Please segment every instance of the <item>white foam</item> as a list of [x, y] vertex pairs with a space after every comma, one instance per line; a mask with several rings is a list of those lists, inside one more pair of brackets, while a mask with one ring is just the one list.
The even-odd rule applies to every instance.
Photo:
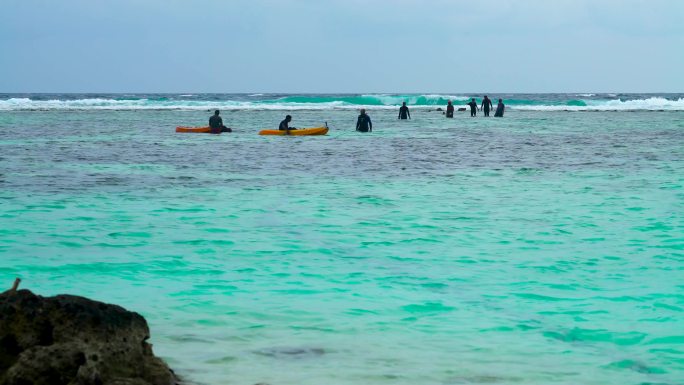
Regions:
[[[456, 105], [468, 99], [462, 96], [442, 95], [402, 96], [390, 95], [363, 95], [362, 98], [368, 98], [368, 102], [372, 103], [372, 98], [381, 102], [382, 105], [372, 104], [362, 105], [339, 101], [320, 103], [243, 101], [162, 100], [151, 100], [147, 99], [129, 100], [120, 100], [101, 98], [97, 98], [70, 100], [48, 100], [42, 101], [25, 98], [12, 98], [0, 101], [0, 111], [43, 110], [208, 110], [212, 109], [233, 110], [355, 110], [362, 108], [371, 109], [394, 109], [403, 101], [408, 101], [412, 109], [430, 109], [444, 106], [440, 104], [416, 105], [411, 105], [411, 101], [419, 98], [446, 99], [453, 100]], [[652, 98], [623, 101], [619, 100], [584, 100], [585, 106], [555, 105], [529, 105], [521, 104], [507, 105], [507, 108], [515, 110], [542, 111], [648, 111], [666, 110], [671, 111], [684, 111], [684, 97], [673, 101], [662, 97], [650, 97]]]
[[617, 100], [594, 100], [584, 101], [587, 106], [550, 105], [516, 105], [510, 106], [511, 109], [518, 110], [541, 111], [658, 111], [662, 110], [673, 111], [684, 111], [684, 97], [677, 100], [671, 100], [660, 97], [652, 97], [645, 99], [629, 100], [625, 101]]

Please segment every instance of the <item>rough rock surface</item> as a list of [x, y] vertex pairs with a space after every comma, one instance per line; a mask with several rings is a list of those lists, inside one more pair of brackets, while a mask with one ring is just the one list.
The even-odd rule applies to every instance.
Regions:
[[148, 325], [142, 316], [118, 306], [94, 301], [78, 296], [62, 295], [51, 297], [41, 297], [27, 290], [0, 293], [0, 385], [87, 385], [165, 385], [176, 384], [179, 380], [162, 360], [154, 356], [151, 345], [146, 342], [149, 337]]

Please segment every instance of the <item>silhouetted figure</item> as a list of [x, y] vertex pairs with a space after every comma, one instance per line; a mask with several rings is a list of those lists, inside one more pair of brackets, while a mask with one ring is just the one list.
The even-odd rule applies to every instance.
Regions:
[[399, 112], [398, 119], [400, 119], [404, 120], [408, 118], [408, 119], [412, 118], [410, 116], [409, 108], [406, 106], [406, 102], [403, 102], [402, 107], [400, 107]]
[[291, 122], [292, 118], [290, 115], [287, 115], [284, 120], [280, 122], [279, 129], [279, 130], [284, 131], [286, 131], [286, 135], [290, 135], [289, 134], [291, 130], [295, 130], [297, 129], [293, 127], [289, 127], [289, 122]]
[[209, 118], [209, 126], [211, 130], [211, 133], [215, 134], [219, 134], [222, 132], [232, 132], [232, 129], [229, 128], [224, 126], [223, 123], [222, 119], [219, 115], [220, 111], [216, 109], [214, 115]]
[[502, 100], [503, 99], [498, 99], [498, 104], [495, 113], [494, 117], [503, 117], [504, 115], [505, 106]]
[[446, 109], [446, 117], [449, 118], [453, 118], [454, 114], [454, 107], [451, 100], [449, 100]]
[[365, 109], [361, 109], [360, 111], [360, 115], [358, 117], [356, 127], [356, 131], [365, 132], [372, 132], [372, 123], [370, 118], [366, 113]]
[[470, 102], [466, 104], [471, 107], [470, 108], [471, 117], [475, 117], [477, 113], [477, 104], [475, 98], [472, 98], [471, 102]]
[[482, 102], [481, 108], [484, 112], [484, 116], [487, 117], [489, 117], [490, 111], [493, 107], [493, 105], [491, 101], [486, 94]]

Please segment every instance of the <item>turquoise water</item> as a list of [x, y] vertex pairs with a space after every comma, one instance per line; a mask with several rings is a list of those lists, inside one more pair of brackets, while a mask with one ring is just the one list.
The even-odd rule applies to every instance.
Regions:
[[295, 110], [293, 126], [316, 126], [327, 120], [332, 132], [326, 137], [293, 138], [259, 137], [254, 132], [277, 124], [286, 111], [233, 110], [222, 114], [236, 134], [215, 136], [173, 133], [175, 125], [202, 125], [208, 116], [205, 110], [58, 110], [0, 112], [0, 282], [10, 286], [15, 276], [24, 278], [22, 286], [44, 295], [70, 293], [119, 304], [144, 315], [150, 323], [154, 348], [183, 378], [198, 384], [593, 384], [682, 384], [684, 374], [684, 111], [580, 112], [510, 110], [504, 119], [467, 118], [461, 113], [453, 121], [430, 109], [414, 110], [411, 122], [397, 122], [395, 110], [370, 110], [376, 129], [369, 136], [352, 131], [356, 113], [345, 110]]

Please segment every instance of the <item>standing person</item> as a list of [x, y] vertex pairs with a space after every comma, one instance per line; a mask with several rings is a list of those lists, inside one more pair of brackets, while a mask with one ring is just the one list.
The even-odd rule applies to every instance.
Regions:
[[209, 118], [209, 126], [211, 130], [211, 133], [215, 134], [219, 134], [222, 132], [232, 132], [232, 129], [229, 128], [224, 126], [223, 123], [222, 119], [219, 115], [220, 111], [216, 109], [214, 115]]
[[505, 106], [501, 98], [499, 99], [498, 100], [498, 104], [495, 113], [494, 117], [503, 117], [505, 108]]
[[289, 122], [291, 122], [292, 118], [290, 115], [286, 115], [285, 120], [281, 121], [279, 126], [279, 130], [284, 131], [286, 131], [286, 135], [289, 135], [291, 130], [295, 130], [297, 129], [293, 127], [289, 127]]
[[484, 112], [484, 115], [485, 117], [489, 117], [490, 109], [494, 108], [493, 107], [493, 105], [491, 101], [486, 94], [482, 102], [481, 110], [485, 111]]
[[471, 117], [475, 117], [477, 113], [477, 103], [474, 97], [473, 99], [472, 97], [471, 102], [470, 102], [466, 104], [471, 107], [470, 108]]
[[370, 118], [366, 113], [365, 109], [361, 109], [360, 111], [360, 115], [358, 117], [356, 125], [356, 131], [365, 132], [372, 132], [372, 123]]
[[449, 100], [446, 109], [446, 117], [449, 118], [453, 118], [454, 114], [454, 107], [451, 100]]
[[406, 102], [403, 102], [402, 107], [400, 107], [399, 112], [398, 119], [405, 120], [406, 120], [408, 116], [408, 119], [412, 118], [410, 116], [409, 108], [406, 106]]

